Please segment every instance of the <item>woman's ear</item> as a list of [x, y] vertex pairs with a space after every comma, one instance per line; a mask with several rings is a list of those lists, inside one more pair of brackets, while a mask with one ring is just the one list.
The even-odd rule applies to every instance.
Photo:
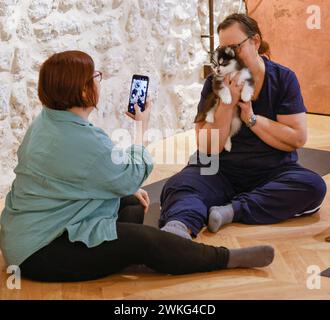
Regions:
[[84, 101], [86, 101], [88, 97], [87, 94], [86, 89], [83, 89], [82, 93], [82, 97]]
[[259, 34], [255, 34], [252, 38], [253, 41], [257, 52], [258, 52], [261, 45], [261, 38]]

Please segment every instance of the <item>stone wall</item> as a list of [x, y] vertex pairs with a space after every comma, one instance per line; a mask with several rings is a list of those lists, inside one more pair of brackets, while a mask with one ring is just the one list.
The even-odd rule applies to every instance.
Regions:
[[[170, 129], [178, 131], [192, 128], [192, 123], [203, 82], [201, 75], [202, 64], [207, 60], [208, 41], [200, 37], [202, 33], [208, 33], [208, 0], [202, 0], [71, 0], [0, 0], [0, 176], [0, 199], [7, 192], [14, 177], [13, 169], [17, 163], [16, 151], [30, 123], [41, 110], [37, 95], [38, 70], [42, 62], [53, 53], [65, 50], [74, 49], [85, 51], [93, 57], [97, 69], [102, 71], [104, 75], [100, 102], [97, 111], [93, 112], [91, 120], [94, 124], [101, 127], [111, 135], [112, 130], [119, 127], [131, 130], [132, 122], [123, 114], [127, 107], [129, 89], [132, 73], [143, 74], [150, 76], [150, 95], [154, 102], [150, 126], [154, 128], [160, 128], [166, 132]], [[227, 15], [233, 12], [245, 12], [245, 4], [239, 0], [215, 0], [215, 25]]]

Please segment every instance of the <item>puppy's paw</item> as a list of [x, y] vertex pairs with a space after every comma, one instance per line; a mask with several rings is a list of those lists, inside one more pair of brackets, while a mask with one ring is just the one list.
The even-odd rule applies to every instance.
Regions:
[[206, 117], [205, 120], [205, 121], [210, 123], [214, 123], [214, 113], [210, 112], [208, 112]]
[[244, 102], [248, 102], [251, 101], [253, 94], [248, 92], [242, 92], [241, 97], [241, 98]]
[[254, 92], [254, 88], [248, 85], [245, 85], [242, 90], [241, 95], [241, 99], [245, 102], [247, 102], [251, 100], [253, 96]]
[[231, 140], [232, 139], [228, 138], [225, 144], [224, 149], [229, 152], [231, 151], [232, 145]]
[[229, 91], [225, 90], [227, 91], [222, 91], [220, 95], [220, 97], [223, 103], [226, 104], [231, 104], [232, 102], [232, 98], [230, 92], [231, 91]]

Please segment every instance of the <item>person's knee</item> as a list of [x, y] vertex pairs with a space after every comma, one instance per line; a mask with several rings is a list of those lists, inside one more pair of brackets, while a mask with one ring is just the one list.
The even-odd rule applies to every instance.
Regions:
[[131, 205], [127, 206], [119, 213], [118, 222], [126, 222], [139, 224], [143, 224], [144, 220], [144, 208], [140, 203], [136, 205]]
[[120, 199], [120, 204], [124, 207], [131, 205], [138, 205], [140, 203], [136, 196], [132, 195], [127, 195], [129, 196], [125, 196], [121, 198]]
[[310, 181], [311, 181], [309, 185], [309, 193], [313, 199], [314, 200], [316, 201], [319, 200], [319, 202], [322, 202], [327, 192], [327, 186], [325, 182], [322, 178], [322, 177], [316, 174], [314, 174]]

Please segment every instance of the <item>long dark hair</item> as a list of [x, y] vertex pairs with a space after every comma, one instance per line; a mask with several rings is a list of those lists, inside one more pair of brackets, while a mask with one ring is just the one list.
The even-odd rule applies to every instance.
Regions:
[[270, 59], [271, 55], [270, 48], [269, 44], [265, 41], [264, 42], [263, 37], [259, 27], [257, 21], [245, 14], [241, 14], [235, 13], [226, 17], [224, 21], [223, 21], [219, 24], [217, 30], [217, 34], [221, 30], [227, 29], [227, 28], [231, 26], [235, 23], [239, 24], [242, 30], [246, 35], [251, 37], [257, 34], [260, 36], [261, 42], [258, 52], [261, 55], [265, 55]]

